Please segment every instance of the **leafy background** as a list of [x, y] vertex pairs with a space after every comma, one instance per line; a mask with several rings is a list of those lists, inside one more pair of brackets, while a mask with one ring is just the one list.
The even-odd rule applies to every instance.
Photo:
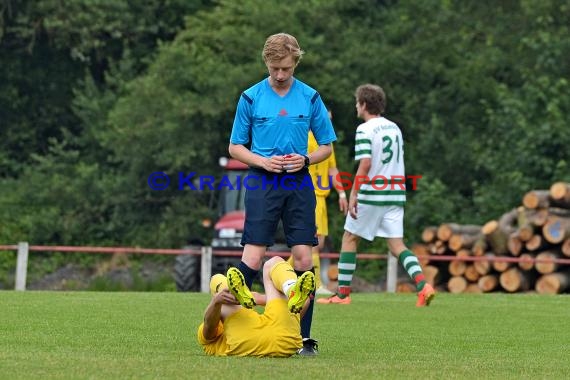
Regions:
[[[417, 2], [354, 0], [265, 1], [152, 0], [143, 2], [122, 0], [4, 0], [0, 6], [0, 241], [7, 245], [23, 240], [38, 245], [110, 245], [178, 248], [196, 236], [204, 236], [201, 219], [212, 216], [210, 193], [177, 190], [151, 191], [146, 181], [150, 172], [219, 174], [218, 157], [227, 155], [227, 145], [239, 92], [266, 75], [260, 52], [267, 35], [284, 31], [296, 36], [306, 53], [295, 75], [317, 89], [334, 114], [334, 123], [339, 139], [336, 146], [340, 170], [355, 171], [352, 147], [356, 125], [353, 94], [357, 85], [371, 81], [382, 85], [389, 96], [386, 116], [401, 125], [405, 138], [407, 173], [422, 175], [417, 191], [410, 192], [406, 215], [406, 239], [416, 241], [425, 226], [449, 222], [481, 224], [520, 203], [523, 194], [530, 189], [548, 188], [553, 181], [570, 181], [569, 158], [570, 64], [570, 0], [466, 1], [433, 0]], [[336, 195], [329, 198], [332, 245], [339, 246], [344, 218], [335, 211]], [[386, 251], [381, 240], [361, 246], [366, 251]], [[13, 266], [14, 256], [1, 254], [0, 266]]]

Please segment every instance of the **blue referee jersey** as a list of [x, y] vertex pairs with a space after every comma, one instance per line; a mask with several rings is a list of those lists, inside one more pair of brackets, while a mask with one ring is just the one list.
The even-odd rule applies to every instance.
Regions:
[[234, 144], [246, 145], [252, 140], [251, 151], [264, 157], [294, 153], [307, 155], [308, 131], [312, 131], [319, 145], [324, 145], [336, 141], [336, 136], [326, 108], [318, 92], [301, 81], [294, 78], [290, 89], [286, 95], [282, 97], [273, 90], [269, 83], [268, 77], [243, 92], [238, 103], [230, 140]]

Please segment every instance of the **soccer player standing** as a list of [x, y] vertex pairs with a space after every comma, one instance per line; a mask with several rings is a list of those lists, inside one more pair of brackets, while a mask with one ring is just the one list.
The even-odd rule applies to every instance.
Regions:
[[[274, 237], [279, 221], [282, 221], [288, 245], [294, 258], [294, 270], [299, 275], [309, 270], [314, 272], [311, 251], [313, 246], [317, 245], [315, 219], [315, 195], [312, 186], [304, 186], [306, 179], [311, 183], [308, 166], [323, 161], [331, 154], [331, 144], [336, 138], [327, 110], [317, 91], [293, 76], [295, 70], [303, 53], [295, 37], [280, 32], [267, 38], [262, 54], [269, 76], [243, 92], [238, 103], [229, 145], [230, 155], [250, 166], [245, 199], [246, 219], [241, 243], [244, 247], [241, 262], [238, 267], [245, 277], [246, 285], [250, 286], [261, 268], [267, 247], [274, 244]], [[308, 356], [317, 354], [317, 342], [310, 337], [314, 300], [314, 291], [308, 309], [301, 321], [301, 334], [304, 342], [299, 354]], [[319, 146], [316, 151], [307, 154], [307, 145], [309, 130], [313, 133]], [[290, 184], [286, 187], [281, 185], [286, 175]], [[251, 149], [245, 146], [251, 143]]]
[[403, 241], [403, 230], [404, 206], [406, 202], [404, 157], [402, 133], [396, 124], [382, 116], [386, 105], [386, 97], [382, 87], [371, 84], [366, 84], [358, 87], [355, 92], [357, 116], [365, 121], [357, 127], [355, 139], [355, 158], [359, 164], [349, 199], [349, 214], [346, 218], [339, 261], [338, 294], [316, 301], [323, 304], [350, 304], [351, 281], [356, 267], [356, 253], [358, 244], [361, 238], [371, 241], [376, 237], [386, 238], [389, 250], [399, 261], [416, 284], [418, 294], [417, 307], [428, 306], [435, 295], [433, 287], [427, 283], [417, 258], [406, 246]]

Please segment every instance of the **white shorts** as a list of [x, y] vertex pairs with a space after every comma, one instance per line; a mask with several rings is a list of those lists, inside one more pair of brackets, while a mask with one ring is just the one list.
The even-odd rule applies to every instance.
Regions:
[[375, 237], [392, 238], [403, 238], [403, 230], [404, 208], [400, 206], [376, 206], [358, 203], [357, 208], [357, 219], [354, 219], [348, 214], [345, 222], [344, 229], [351, 233], [369, 241], [373, 241]]

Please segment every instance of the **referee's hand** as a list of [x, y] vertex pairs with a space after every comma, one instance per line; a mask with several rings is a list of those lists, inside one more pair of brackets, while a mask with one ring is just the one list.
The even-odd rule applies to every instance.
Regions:
[[300, 171], [305, 165], [305, 157], [302, 155], [294, 153], [295, 154], [290, 154], [283, 156], [284, 161], [283, 170], [289, 173], [292, 173]]
[[282, 156], [273, 156], [269, 158], [266, 158], [263, 162], [263, 169], [269, 172], [280, 173], [284, 171], [284, 164], [285, 166], [284, 157]]

